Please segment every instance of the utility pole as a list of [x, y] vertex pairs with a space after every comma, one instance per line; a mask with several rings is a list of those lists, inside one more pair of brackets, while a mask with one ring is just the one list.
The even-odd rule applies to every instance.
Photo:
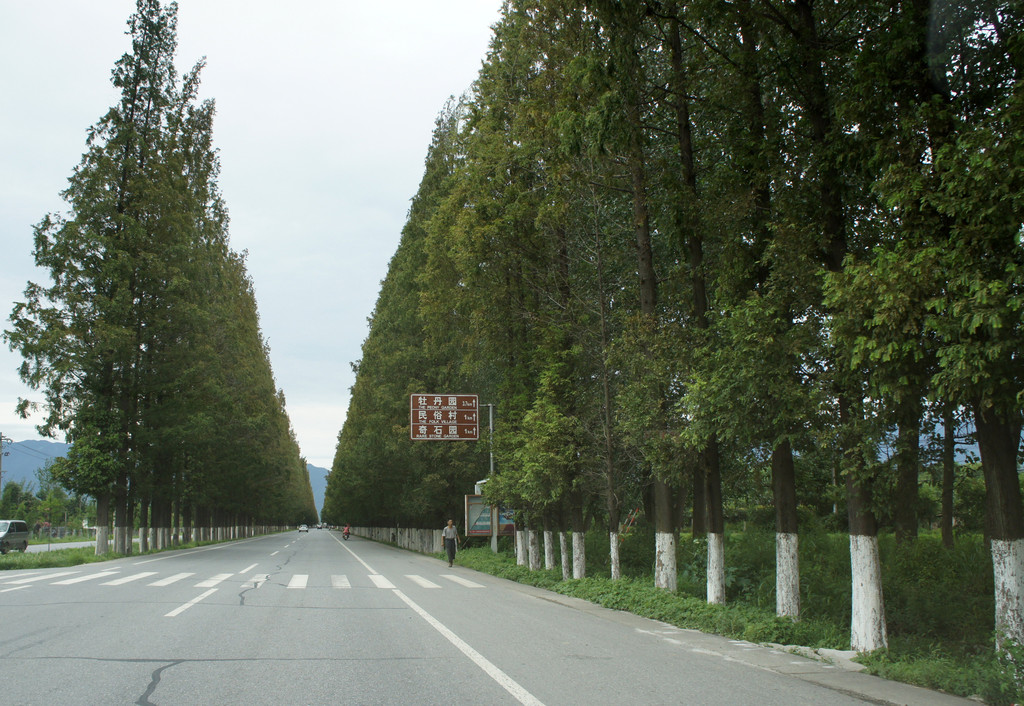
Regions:
[[[492, 504], [490, 507], [491, 544], [492, 552], [497, 554], [498, 550], [499, 513], [497, 505]], [[488, 479], [492, 478], [494, 471], [493, 436], [494, 430], [494, 403], [482, 405], [488, 407], [489, 411], [489, 470]]]
[[0, 431], [0, 491], [2, 491], [2, 462], [4, 455], [5, 457], [10, 452], [4, 451], [4, 443], [11, 443], [12, 439], [5, 437]]

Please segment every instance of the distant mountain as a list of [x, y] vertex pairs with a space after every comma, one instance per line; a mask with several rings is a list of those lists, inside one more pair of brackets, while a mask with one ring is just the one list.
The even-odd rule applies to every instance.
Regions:
[[1, 462], [2, 476], [0, 480], [4, 484], [13, 481], [23, 484], [31, 481], [38, 490], [38, 483], [36, 477], [36, 471], [45, 466], [55, 458], [65, 457], [70, 448], [70, 444], [41, 440], [31, 440], [5, 444], [3, 448], [6, 453]]
[[325, 494], [327, 482], [326, 477], [330, 470], [307, 463], [307, 469], [318, 513], [322, 515], [323, 508], [325, 500]]

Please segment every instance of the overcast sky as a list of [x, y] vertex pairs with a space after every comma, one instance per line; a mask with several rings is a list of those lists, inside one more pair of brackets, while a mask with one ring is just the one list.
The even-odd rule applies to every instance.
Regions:
[[[231, 216], [230, 236], [233, 249], [246, 252], [274, 373], [304, 457], [315, 465], [330, 468], [354, 377], [349, 364], [359, 359], [369, 318], [421, 176], [435, 118], [450, 96], [462, 94], [475, 79], [488, 48], [492, 25], [499, 19], [501, 0], [290, 0], [179, 0], [177, 67], [182, 73], [205, 55], [201, 97], [216, 99], [214, 138], [223, 167], [219, 183]], [[134, 0], [0, 0], [0, 315], [4, 329], [28, 281], [49, 282], [32, 261], [32, 227], [48, 213], [65, 210], [59, 194], [84, 151], [86, 132], [119, 98], [109, 81], [114, 62], [131, 47], [125, 23], [136, 7]], [[0, 433], [17, 441], [39, 438], [35, 430], [41, 416], [22, 421], [13, 411], [19, 397], [41, 400], [42, 394], [28, 389], [16, 376], [21, 357], [0, 344]]]

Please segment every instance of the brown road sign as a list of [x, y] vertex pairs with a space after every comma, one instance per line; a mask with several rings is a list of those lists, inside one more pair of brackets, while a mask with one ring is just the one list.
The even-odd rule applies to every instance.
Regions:
[[479, 408], [478, 395], [430, 394], [412, 394], [410, 398], [410, 440], [479, 440]]

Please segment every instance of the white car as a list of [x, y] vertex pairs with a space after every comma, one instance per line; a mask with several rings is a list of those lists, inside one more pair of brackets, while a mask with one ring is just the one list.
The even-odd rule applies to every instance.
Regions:
[[304, 524], [303, 524], [299, 526], [298, 531], [301, 532], [308, 532], [309, 530], [308, 526]]

